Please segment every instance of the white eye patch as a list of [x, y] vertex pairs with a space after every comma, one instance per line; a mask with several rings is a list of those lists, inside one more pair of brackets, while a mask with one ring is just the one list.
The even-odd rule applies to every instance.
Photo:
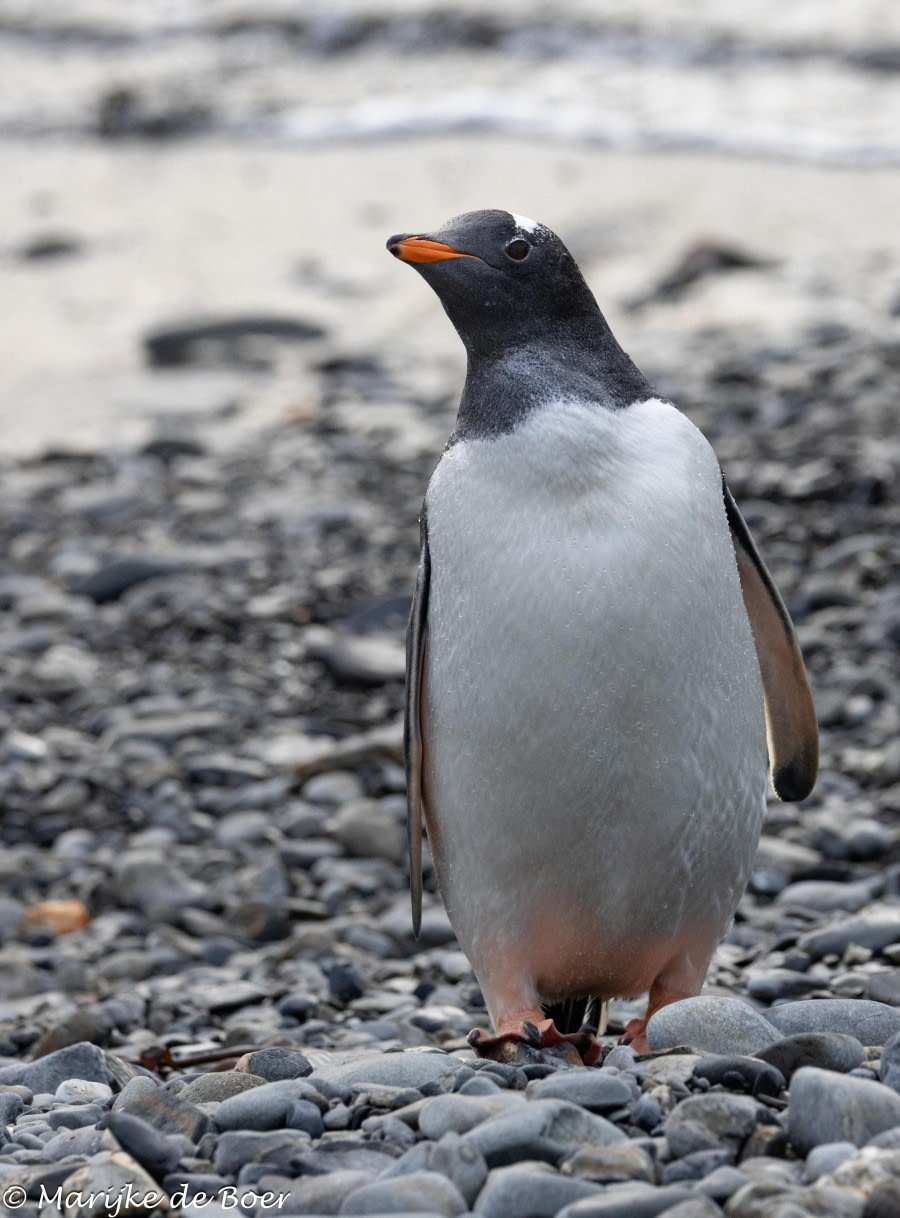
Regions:
[[510, 213], [515, 224], [518, 230], [529, 233], [534, 233], [538, 227], [538, 223], [533, 220], [515, 213]]

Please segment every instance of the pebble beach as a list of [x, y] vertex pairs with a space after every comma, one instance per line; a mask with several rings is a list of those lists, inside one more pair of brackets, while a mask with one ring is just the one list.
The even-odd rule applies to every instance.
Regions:
[[[340, 3], [310, 16], [293, 5], [125, 5], [77, 0], [65, 18], [23, 0], [0, 2], [0, 289], [8, 303], [0, 328], [0, 1204], [29, 1218], [117, 1215], [480, 1215], [484, 1218], [892, 1218], [900, 1212], [900, 393], [900, 239], [896, 225], [897, 31], [869, 4], [851, 30], [839, 3], [752, 30], [737, 8], [696, 3], [685, 21], [642, 1], [619, 21], [601, 5], [564, 4], [553, 28], [529, 5], [459, 6], [455, 15], [416, 3]], [[615, 332], [649, 379], [705, 432], [793, 616], [811, 679], [821, 730], [822, 772], [809, 800], [770, 804], [751, 881], [700, 997], [663, 1009], [650, 1024], [651, 1055], [639, 1058], [617, 1038], [642, 1002], [614, 1001], [598, 1069], [477, 1061], [464, 1037], [488, 1021], [478, 985], [446, 919], [429, 865], [421, 938], [413, 939], [407, 889], [402, 731], [404, 644], [424, 488], [452, 427], [465, 365], [459, 342], [428, 290], [384, 252], [384, 239], [480, 206], [506, 207], [548, 222], [573, 249]], [[710, 108], [730, 77], [735, 88], [716, 126]], [[777, 122], [756, 101], [783, 90]], [[701, 140], [699, 114], [722, 138]]]

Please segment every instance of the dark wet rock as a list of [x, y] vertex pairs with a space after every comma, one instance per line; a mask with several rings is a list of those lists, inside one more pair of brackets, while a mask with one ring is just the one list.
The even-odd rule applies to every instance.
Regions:
[[172, 1140], [148, 1123], [131, 1113], [123, 1112], [112, 1112], [105, 1118], [105, 1126], [113, 1135], [120, 1146], [153, 1175], [155, 1179], [160, 1180], [175, 1168], [180, 1158], [179, 1150]]
[[791, 1142], [800, 1154], [806, 1155], [817, 1146], [827, 1143], [845, 1141], [861, 1146], [880, 1133], [900, 1124], [900, 1096], [881, 1084], [806, 1066], [792, 1078], [788, 1115], [788, 1130]]
[[648, 1024], [647, 1035], [651, 1048], [655, 1052], [684, 1045], [703, 1052], [723, 1054], [751, 1054], [778, 1038], [778, 1031], [761, 1015], [745, 1003], [737, 999], [700, 996], [670, 1004], [655, 1013]]
[[308, 1059], [301, 1053], [275, 1047], [250, 1052], [241, 1057], [235, 1065], [235, 1070], [258, 1076], [269, 1082], [305, 1077], [312, 1073], [312, 1066]]
[[148, 362], [153, 367], [171, 367], [200, 364], [233, 364], [268, 365], [279, 344], [304, 343], [324, 335], [321, 327], [305, 320], [262, 316], [247, 316], [213, 320], [187, 321], [157, 329], [144, 337], [144, 346]]
[[95, 572], [73, 584], [72, 591], [77, 595], [88, 597], [99, 605], [116, 600], [132, 587], [151, 579], [172, 574], [180, 568], [177, 563], [135, 558], [121, 558], [100, 567]]
[[79, 238], [69, 235], [49, 233], [40, 236], [36, 236], [23, 245], [18, 252], [20, 258], [27, 262], [49, 262], [67, 258], [77, 255], [83, 251], [83, 243]]
[[712, 1085], [720, 1085], [730, 1090], [741, 1091], [753, 1096], [778, 1096], [785, 1086], [785, 1076], [770, 1063], [749, 1057], [712, 1055], [703, 1057], [693, 1068], [693, 1077], [705, 1079]]
[[311, 1145], [310, 1137], [301, 1131], [281, 1129], [270, 1131], [248, 1130], [235, 1130], [222, 1133], [215, 1146], [213, 1161], [214, 1170], [227, 1176], [236, 1175], [247, 1163], [264, 1163], [291, 1175], [300, 1174], [302, 1157]]
[[802, 997], [823, 986], [821, 978], [784, 968], [747, 970], [746, 985], [749, 996], [762, 1002], [774, 1002]]
[[[771, 261], [735, 247], [710, 240], [698, 242], [687, 249], [676, 264], [654, 287], [647, 295], [634, 302], [632, 307], [638, 307], [657, 302], [673, 302], [681, 299], [692, 285], [703, 279], [720, 274], [740, 270], [767, 268], [773, 265]], [[719, 381], [734, 380], [736, 373], [719, 370]], [[747, 369], [742, 369], [739, 378], [743, 383], [748, 375]], [[752, 380], [757, 380], [754, 372]]]
[[758, 1056], [781, 1072], [788, 1081], [797, 1069], [807, 1066], [844, 1073], [854, 1070], [866, 1060], [866, 1052], [863, 1044], [854, 1037], [835, 1032], [808, 1032], [789, 1035], [760, 1050]]

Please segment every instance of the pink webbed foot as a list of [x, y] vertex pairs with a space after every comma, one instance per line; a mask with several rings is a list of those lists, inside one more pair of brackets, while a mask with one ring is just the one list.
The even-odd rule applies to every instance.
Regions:
[[544, 1055], [559, 1059], [576, 1066], [596, 1064], [601, 1054], [601, 1046], [596, 1038], [597, 1028], [586, 1023], [576, 1033], [561, 1034], [552, 1019], [542, 1019], [537, 1021], [523, 1020], [516, 1023], [503, 1023], [499, 1032], [492, 1036], [478, 1028], [472, 1030], [466, 1038], [478, 1056], [512, 1064], [523, 1064], [545, 1059]]
[[646, 1014], [642, 1017], [630, 1020], [624, 1030], [620, 1043], [630, 1046], [638, 1055], [646, 1055], [652, 1053], [646, 1034], [648, 1024], [654, 1013], [669, 1004], [691, 996], [689, 992], [672, 988], [657, 982], [651, 986]]

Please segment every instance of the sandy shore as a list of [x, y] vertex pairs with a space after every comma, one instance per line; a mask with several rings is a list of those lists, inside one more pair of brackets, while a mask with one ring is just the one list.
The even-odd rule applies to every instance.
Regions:
[[[454, 213], [481, 206], [502, 206], [545, 220], [563, 234], [579, 258], [616, 330], [640, 363], [669, 362], [684, 333], [714, 327], [790, 338], [815, 321], [838, 321], [882, 333], [897, 325], [888, 312], [900, 278], [900, 230], [893, 221], [900, 169], [842, 169], [686, 154], [635, 155], [494, 138], [471, 137], [308, 148], [210, 141], [116, 145], [4, 144], [0, 152], [0, 208], [6, 219], [5, 256], [0, 259], [0, 294], [9, 302], [0, 324], [4, 366], [0, 386], [0, 452], [28, 455], [46, 448], [135, 442], [160, 413], [216, 412], [229, 402], [249, 426], [295, 407], [309, 389], [301, 365], [264, 381], [245, 372], [147, 373], [140, 338], [156, 325], [187, 317], [263, 312], [318, 321], [326, 327], [328, 349], [390, 352], [393, 358], [463, 366], [456, 339], [434, 302], [384, 252], [384, 238], [393, 231], [434, 227]], [[720, 276], [695, 286], [683, 301], [628, 313], [627, 302], [647, 291], [695, 240], [712, 238], [773, 260], [773, 267]], [[56, 236], [73, 239], [71, 256], [27, 260], [21, 253], [33, 241]]]

